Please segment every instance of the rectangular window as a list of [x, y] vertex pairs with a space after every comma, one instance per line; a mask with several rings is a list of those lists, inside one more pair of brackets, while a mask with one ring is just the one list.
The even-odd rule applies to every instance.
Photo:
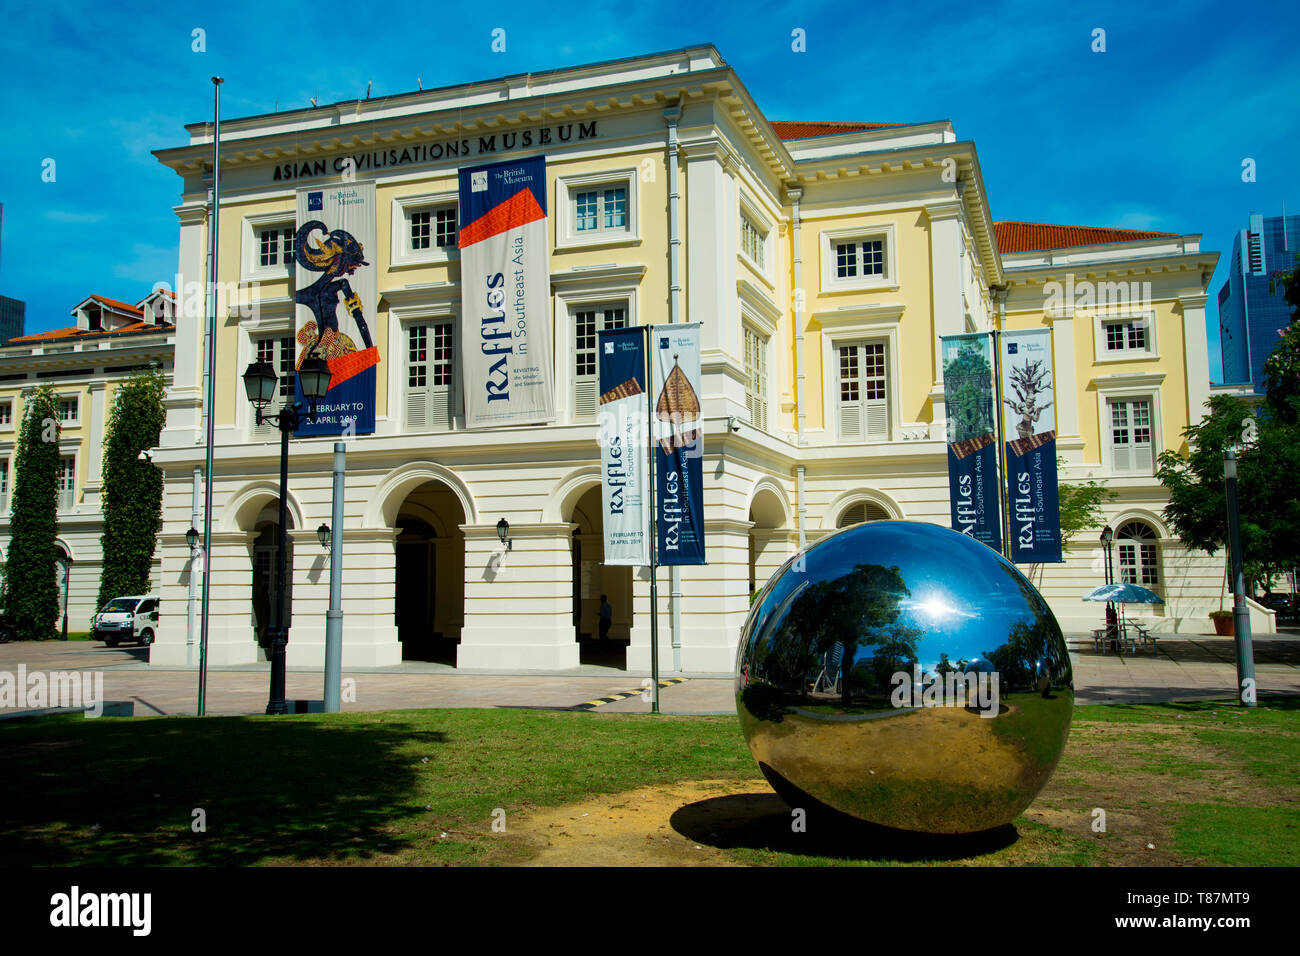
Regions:
[[409, 326], [407, 331], [408, 353], [408, 383], [406, 399], [407, 429], [414, 431], [445, 431], [454, 428], [455, 402], [454, 379], [454, 324], [450, 321]]
[[260, 267], [289, 266], [293, 263], [293, 251], [294, 229], [290, 227], [275, 227], [258, 231], [258, 262]]
[[858, 242], [836, 243], [836, 278], [876, 277], [884, 275], [884, 241], [879, 239], [871, 239]]
[[412, 250], [421, 250], [430, 248], [432, 235], [431, 212], [426, 210], [412, 213], [410, 221], [410, 237]]
[[453, 207], [435, 210], [436, 219], [435, 226], [435, 243], [440, 248], [455, 248], [457, 244], [457, 210]]
[[628, 224], [627, 211], [627, 188], [623, 186], [612, 186], [580, 191], [573, 194], [573, 202], [575, 213], [575, 232], [592, 232], [600, 230], [626, 230]]
[[1146, 319], [1104, 322], [1103, 327], [1107, 352], [1147, 352], [1148, 346]]
[[0, 459], [0, 516], [7, 516], [9, 512], [8, 494], [9, 490], [8, 486], [9, 464], [8, 459]]
[[888, 439], [888, 399], [885, 343], [864, 343], [838, 346], [840, 439], [844, 441], [871, 441]]
[[293, 401], [295, 369], [295, 342], [291, 336], [278, 337], [266, 337], [254, 340], [256, 362], [266, 362], [276, 370], [279, 383], [277, 392], [278, 402], [274, 401], [263, 411], [263, 419], [260, 425], [252, 423], [252, 436], [260, 440], [272, 440], [279, 437], [279, 432], [274, 422], [268, 420], [265, 416], [277, 414], [284, 403]]
[[291, 399], [294, 393], [295, 351], [295, 343], [291, 336], [276, 338], [266, 338], [258, 340], [256, 346], [257, 361], [267, 363], [277, 370], [279, 381], [278, 396], [283, 399]]
[[586, 306], [574, 312], [574, 384], [573, 399], [574, 421], [594, 420], [597, 410], [597, 332], [601, 330], [623, 328], [627, 327], [627, 309], [624, 305]]
[[72, 509], [74, 502], [75, 478], [75, 456], [65, 456], [60, 458], [60, 468], [58, 480], [59, 502], [60, 508], [64, 510]]
[[751, 261], [761, 269], [766, 269], [765, 253], [766, 235], [746, 216], [742, 216], [741, 229], [742, 251]]
[[410, 250], [414, 252], [428, 250], [433, 247], [443, 249], [456, 247], [457, 238], [456, 207], [442, 207], [422, 209], [412, 212], [409, 219]]
[[767, 427], [767, 361], [766, 356], [767, 340], [747, 325], [744, 330], [745, 351], [746, 398], [750, 422], [754, 427], [765, 431]]
[[1118, 551], [1121, 581], [1151, 588], [1158, 585], [1157, 556], [1156, 545], [1136, 542], [1119, 542]]
[[1154, 467], [1151, 399], [1127, 399], [1110, 402], [1112, 462], [1114, 472], [1151, 475]]
[[64, 398], [59, 400], [59, 417], [61, 422], [76, 423], [79, 418], [79, 400], [76, 396], [71, 398]]
[[0, 426], [8, 426], [12, 424], [12, 400], [0, 402]]

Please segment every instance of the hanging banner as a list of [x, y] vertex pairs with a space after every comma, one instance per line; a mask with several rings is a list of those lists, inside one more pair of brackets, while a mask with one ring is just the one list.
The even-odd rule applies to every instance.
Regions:
[[[376, 367], [381, 359], [371, 333], [376, 324], [377, 268], [371, 261], [377, 249], [375, 183], [367, 182], [298, 190], [293, 254], [296, 265], [296, 368], [308, 357], [324, 358], [330, 366], [331, 378], [327, 395], [316, 403], [316, 421], [303, 421], [296, 433], [301, 436], [374, 433], [375, 425]], [[295, 398], [306, 410], [310, 405], [295, 374]]]
[[[1058, 563], [1062, 561], [1057, 479], [1055, 423], [1051, 329], [1032, 329], [1001, 334], [1002, 397], [1006, 438], [1006, 464], [1010, 534], [1010, 559], [1016, 563]], [[1013, 423], [1016, 437], [1011, 439]]]
[[705, 564], [705, 551], [702, 485], [703, 466], [700, 337], [700, 322], [672, 325], [655, 325], [650, 328], [654, 399], [652, 425], [655, 442], [657, 564], [662, 565]]
[[988, 333], [941, 336], [947, 429], [951, 527], [978, 540], [996, 550], [1001, 551], [1001, 529], [997, 480], [997, 452], [994, 417], [994, 383], [990, 337]]
[[645, 328], [637, 327], [598, 332], [599, 437], [601, 449], [604, 565], [650, 565], [647, 400], [645, 381]]
[[546, 175], [545, 157], [461, 169], [459, 175], [459, 190], [462, 310], [460, 339], [466, 428], [550, 422], [554, 417], [551, 364], [549, 251], [547, 242]]

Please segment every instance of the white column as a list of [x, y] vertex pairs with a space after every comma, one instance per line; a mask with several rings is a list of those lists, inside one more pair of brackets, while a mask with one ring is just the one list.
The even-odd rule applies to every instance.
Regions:
[[1056, 414], [1058, 438], [1079, 438], [1078, 413], [1079, 394], [1077, 389], [1075, 323], [1073, 315], [1054, 317], [1052, 321], [1053, 335], [1053, 367], [1055, 383]]
[[106, 429], [106, 382], [90, 382], [88, 388], [90, 395], [90, 440], [88, 448], [87, 478], [84, 490], [84, 504], [97, 510], [101, 507], [100, 497], [102, 481], [102, 459]]
[[[159, 443], [165, 447], [197, 444], [203, 440], [201, 415], [206, 307], [203, 292], [206, 280], [206, 210], [202, 204], [181, 209], [178, 214], [181, 226], [175, 292], [177, 296], [175, 315], [175, 357], [172, 381], [166, 393], [167, 424]], [[222, 223], [223, 229], [239, 228], [235, 217], [227, 216]]]
[[941, 336], [962, 333], [965, 329], [960, 253], [961, 205], [954, 202], [927, 207], [926, 211], [930, 224], [931, 281], [933, 316], [935, 380], [936, 385], [942, 382]]
[[[687, 204], [685, 309], [682, 321], [701, 322], [702, 385], [706, 416], [746, 415], [737, 286], [736, 227], [738, 212], [734, 175], [730, 170], [730, 154], [719, 143], [703, 143], [686, 150]], [[729, 365], [735, 374], [723, 371]]]
[[[396, 528], [361, 528], [345, 530], [343, 542], [343, 666], [392, 666], [401, 663], [401, 647], [395, 622]], [[313, 615], [317, 620], [306, 633], [320, 649], [313, 665], [323, 665], [324, 624], [328, 600], [328, 559], [327, 555], [321, 565], [318, 583], [312, 585], [313, 605], [319, 613]], [[304, 529], [313, 540], [303, 542], [303, 551], [315, 554], [322, 552], [312, 530]], [[300, 619], [296, 617], [294, 627], [298, 631]], [[295, 638], [291, 632], [291, 648]]]
[[[240, 531], [219, 533], [214, 531], [212, 541], [208, 660], [209, 665], [216, 666], [251, 663], [259, 660], [252, 606], [253, 561], [252, 554], [253, 533]], [[189, 563], [183, 535], [172, 532], [162, 537], [164, 588], [161, 595], [159, 636], [151, 651], [150, 662], [154, 664], [186, 665], [184, 587], [171, 587], [167, 582], [179, 577]]]
[[1205, 303], [1208, 296], [1202, 293], [1178, 297], [1178, 301], [1183, 314], [1183, 335], [1185, 370], [1187, 382], [1187, 411], [1189, 424], [1198, 424], [1207, 411], [1206, 406], [1210, 396], [1207, 332], [1205, 326]]
[[572, 553], [569, 539], [573, 526], [564, 522], [510, 526], [511, 549], [507, 552], [498, 539], [495, 525], [483, 526], [464, 525], [465, 543], [465, 621], [457, 654], [457, 667], [465, 669], [563, 670], [579, 666], [579, 650], [572, 625]]

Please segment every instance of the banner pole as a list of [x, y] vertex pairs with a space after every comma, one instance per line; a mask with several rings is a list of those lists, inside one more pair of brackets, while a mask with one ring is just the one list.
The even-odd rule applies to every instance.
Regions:
[[997, 480], [1002, 544], [999, 552], [1009, 560], [1011, 551], [1009, 507], [1010, 503], [1007, 482], [1007, 460], [1006, 456], [1001, 366], [1000, 335], [998, 330], [991, 331], [994, 359], [995, 397], [997, 409], [994, 425], [999, 473]]
[[214, 86], [214, 120], [212, 201], [208, 228], [209, 258], [207, 336], [205, 407], [205, 431], [206, 443], [204, 477], [203, 556], [200, 603], [200, 635], [197, 716], [204, 716], [206, 712], [206, 680], [210, 609], [211, 543], [213, 496], [215, 392], [217, 329], [218, 235], [220, 176], [220, 118], [219, 95], [223, 78], [216, 76], [210, 78]]
[[645, 350], [647, 437], [649, 510], [650, 602], [651, 638], [650, 656], [652, 688], [651, 714], [660, 713], [658, 650], [658, 617], [656, 495], [657, 489], [657, 477], [655, 469], [653, 418], [653, 400], [654, 392], [651, 327], [647, 324], [644, 328]]

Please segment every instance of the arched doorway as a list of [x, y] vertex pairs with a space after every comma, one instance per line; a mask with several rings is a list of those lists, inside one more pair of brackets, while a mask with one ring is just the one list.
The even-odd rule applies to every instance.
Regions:
[[758, 590], [762, 589], [772, 575], [788, 557], [793, 545], [789, 542], [790, 534], [786, 528], [787, 520], [786, 510], [781, 499], [772, 488], [760, 488], [751, 502], [749, 518], [752, 524], [749, 533], [749, 577], [748, 584], [751, 600]]
[[422, 660], [454, 665], [464, 619], [464, 536], [461, 526], [466, 520], [459, 500], [448, 486], [438, 480], [429, 480], [411, 491], [401, 504], [396, 518], [394, 619], [404, 660]]
[[[604, 565], [602, 505], [600, 485], [593, 485], [575, 504], [569, 520], [577, 526], [572, 535], [573, 615], [575, 638], [579, 645], [580, 663], [624, 668], [633, 618], [633, 567]], [[606, 597], [612, 616], [607, 640], [600, 640], [601, 595]]]
[[[267, 630], [271, 625], [274, 603], [277, 599], [277, 556], [279, 523], [278, 502], [273, 500], [257, 517], [254, 524], [252, 592], [252, 603], [254, 626], [260, 659], [267, 659]], [[294, 548], [292, 537], [286, 537], [285, 603], [286, 615], [285, 626], [292, 626], [293, 569]], [[288, 517], [290, 531], [294, 526], [291, 512]]]

